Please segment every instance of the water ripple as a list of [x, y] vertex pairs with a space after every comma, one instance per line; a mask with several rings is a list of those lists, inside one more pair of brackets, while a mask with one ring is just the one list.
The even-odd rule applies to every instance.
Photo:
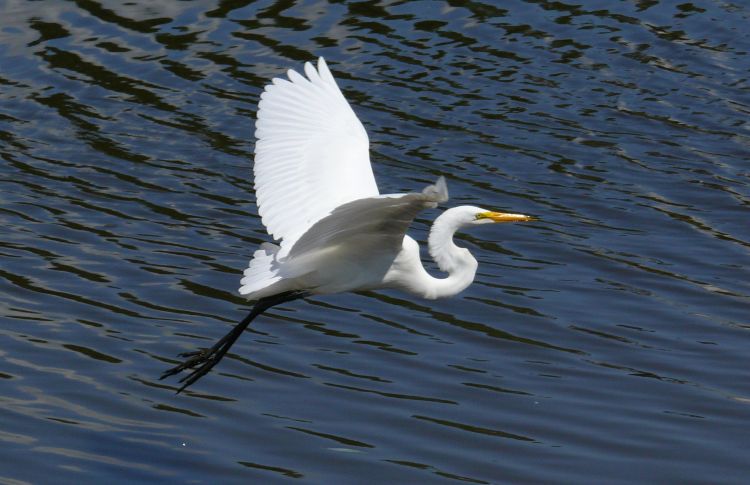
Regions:
[[[743, 483], [747, 473], [744, 425], [748, 418], [748, 269], [750, 181], [747, 8], [739, 4], [646, 2], [397, 2], [45, 3], [11, 0], [0, 23], [0, 217], [6, 229], [0, 237], [0, 373], [4, 416], [0, 431], [7, 463], [0, 481], [45, 482], [53, 472], [61, 481], [156, 480], [238, 483], [268, 480], [414, 482], [710, 482]], [[457, 235], [481, 262], [476, 283], [459, 298], [425, 303], [391, 291], [312, 298], [273, 309], [251, 328], [212, 374], [178, 397], [172, 384], [156, 379], [180, 352], [209, 345], [247, 312], [247, 304], [236, 292], [240, 271], [258, 244], [268, 240], [255, 208], [252, 178], [253, 126], [258, 96], [267, 80], [323, 54], [371, 136], [373, 168], [383, 193], [417, 189], [445, 174], [453, 202], [538, 215], [536, 223]], [[416, 220], [412, 235], [424, 244], [435, 210]]]

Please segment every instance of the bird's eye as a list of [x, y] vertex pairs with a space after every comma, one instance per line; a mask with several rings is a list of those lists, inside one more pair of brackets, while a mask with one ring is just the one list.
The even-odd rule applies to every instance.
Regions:
[[482, 212], [478, 213], [476, 213], [475, 218], [475, 220], [479, 220], [488, 217]]

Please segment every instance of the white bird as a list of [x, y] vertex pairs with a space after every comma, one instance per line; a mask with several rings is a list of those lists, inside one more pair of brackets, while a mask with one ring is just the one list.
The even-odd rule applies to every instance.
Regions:
[[456, 295], [473, 283], [478, 264], [469, 251], [456, 245], [453, 240], [454, 233], [461, 228], [491, 223], [532, 220], [530, 216], [495, 212], [472, 206], [462, 206], [448, 209], [434, 221], [428, 239], [429, 253], [447, 277], [437, 278], [430, 275], [421, 264], [419, 244], [405, 233], [418, 212], [449, 199], [444, 177], [420, 193], [380, 194], [370, 164], [368, 135], [337, 85], [322, 56], [316, 68], [309, 62], [304, 65], [305, 77], [291, 69], [287, 73], [289, 80], [274, 78], [261, 95], [257, 114], [254, 174], [258, 209], [268, 233], [281, 243], [265, 243], [255, 252], [241, 281], [240, 294], [255, 303], [249, 315], [211, 348], [180, 354], [188, 360], [163, 373], [162, 379], [188, 369], [193, 371], [181, 379], [179, 392], [199, 379], [217, 364], [253, 319], [272, 306], [311, 295], [389, 288], [399, 289], [423, 298], [434, 299]]

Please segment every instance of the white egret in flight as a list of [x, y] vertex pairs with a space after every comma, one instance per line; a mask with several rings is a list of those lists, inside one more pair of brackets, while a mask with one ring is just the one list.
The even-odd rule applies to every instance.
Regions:
[[368, 135], [337, 85], [324, 59], [320, 57], [316, 68], [309, 62], [304, 65], [305, 77], [292, 69], [287, 72], [289, 80], [276, 78], [262, 92], [257, 114], [254, 172], [258, 211], [268, 232], [279, 244], [264, 243], [254, 254], [241, 281], [240, 294], [256, 303], [248, 316], [210, 348], [181, 354], [187, 360], [162, 374], [162, 379], [188, 369], [192, 371], [180, 380], [179, 392], [199, 379], [218, 363], [253, 319], [274, 305], [312, 295], [387, 288], [399, 289], [423, 298], [432, 299], [456, 295], [472, 283], [478, 264], [467, 249], [457, 246], [453, 240], [454, 233], [461, 228], [492, 223], [530, 220], [530, 216], [495, 212], [472, 206], [449, 208], [435, 220], [428, 237], [429, 253], [447, 277], [437, 278], [430, 275], [422, 266], [418, 243], [405, 233], [418, 212], [449, 199], [443, 176], [420, 193], [380, 194], [370, 164]]

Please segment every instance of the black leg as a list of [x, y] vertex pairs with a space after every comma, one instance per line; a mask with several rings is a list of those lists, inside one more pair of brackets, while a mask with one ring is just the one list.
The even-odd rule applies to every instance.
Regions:
[[178, 394], [183, 390], [198, 380], [220, 361], [251, 322], [259, 315], [273, 306], [286, 302], [305, 297], [309, 293], [298, 291], [291, 291], [263, 298], [257, 301], [249, 314], [211, 348], [179, 354], [187, 358], [184, 362], [164, 372], [159, 380], [179, 373], [187, 369], [193, 369], [191, 373], [183, 377], [179, 382], [184, 383], [177, 392]]

